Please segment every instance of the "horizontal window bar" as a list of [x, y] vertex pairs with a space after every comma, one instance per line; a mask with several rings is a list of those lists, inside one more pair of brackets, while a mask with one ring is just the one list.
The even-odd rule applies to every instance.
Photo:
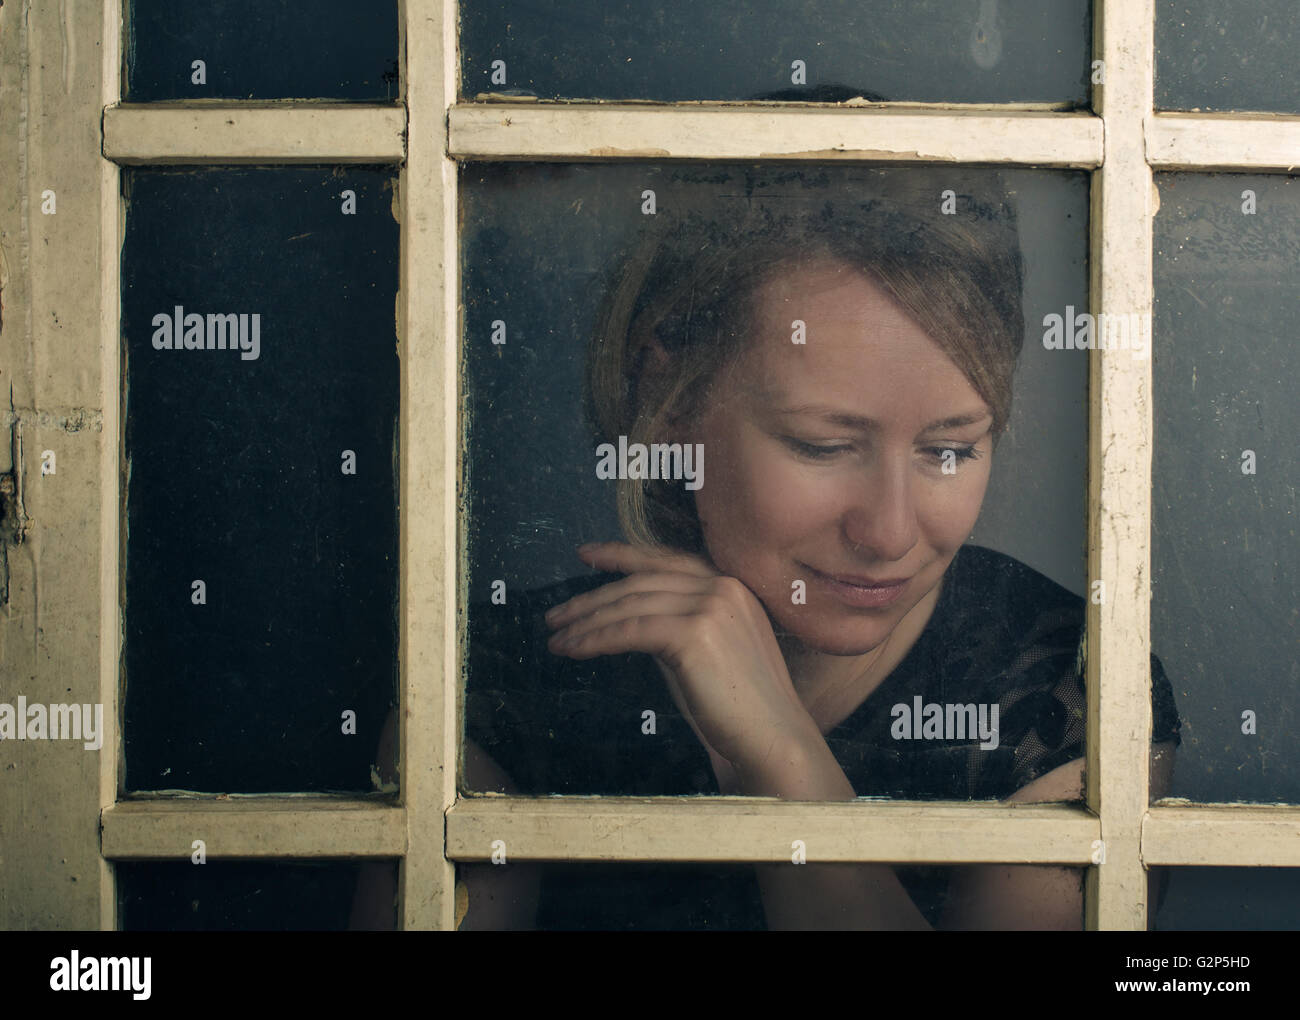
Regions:
[[1300, 117], [1257, 115], [1158, 114], [1147, 119], [1145, 127], [1147, 161], [1157, 169], [1289, 171], [1300, 165]]
[[1228, 806], [1217, 805], [1202, 807], [1153, 807], [1144, 819], [1142, 833], [1142, 857], [1146, 866], [1300, 866], [1300, 809], [1293, 807]]
[[102, 811], [102, 855], [109, 860], [183, 859], [196, 853], [195, 840], [202, 840], [206, 858], [388, 858], [404, 856], [406, 847], [406, 809], [388, 804], [332, 798], [252, 797], [223, 800], [212, 798], [154, 799], [120, 802]]
[[120, 164], [301, 163], [397, 163], [405, 158], [406, 112], [404, 106], [360, 106], [352, 104], [285, 104], [273, 106], [124, 104], [104, 109], [104, 156]]
[[1089, 113], [999, 112], [954, 110], [727, 107], [651, 107], [460, 104], [449, 110], [449, 154], [464, 159], [588, 160], [618, 158], [868, 160], [1017, 164], [1091, 169], [1101, 164], [1103, 153], [1103, 124]]
[[494, 798], [463, 798], [447, 814], [447, 856], [456, 861], [490, 861], [496, 841], [503, 841], [507, 860], [734, 862], [776, 862], [790, 860], [795, 841], [802, 841], [808, 861], [873, 861], [923, 863], [978, 863], [1009, 862], [1090, 865], [1101, 830], [1097, 818], [1072, 805], [845, 803], [806, 804], [715, 798], [704, 800], [585, 798]]
[[[714, 798], [703, 800], [604, 798], [463, 798], [447, 815], [448, 857], [461, 861], [490, 860], [495, 840], [504, 840], [508, 860], [759, 862], [788, 859], [794, 840], [802, 840], [809, 860], [938, 863], [1032, 863], [1086, 865], [1094, 862], [1100, 831], [1097, 818], [1073, 805], [911, 804], [877, 802], [808, 804]], [[117, 803], [102, 813], [102, 853], [110, 861], [190, 857], [195, 840], [203, 839], [205, 855], [218, 858], [378, 858], [403, 856], [406, 851], [406, 811], [398, 806], [332, 798], [149, 799]], [[1216, 805], [1201, 807], [1154, 807], [1143, 821], [1142, 854], [1146, 866], [1300, 866], [1300, 808]]]

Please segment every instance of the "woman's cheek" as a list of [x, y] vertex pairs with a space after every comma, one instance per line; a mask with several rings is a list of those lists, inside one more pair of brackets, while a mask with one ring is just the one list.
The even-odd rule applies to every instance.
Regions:
[[760, 485], [749, 493], [752, 502], [750, 542], [760, 548], [768, 581], [788, 588], [791, 559], [809, 555], [810, 549], [816, 549], [829, 562], [839, 551], [826, 552], [822, 547], [835, 541], [852, 486], [840, 484], [835, 474], [823, 468], [811, 469], [788, 460], [770, 462]]
[[779, 470], [769, 470], [763, 477], [738, 473], [727, 480], [707, 499], [697, 498], [697, 508], [710, 557], [718, 571], [744, 581], [751, 589], [760, 594], [780, 586], [783, 551], [791, 542], [794, 529], [800, 519], [799, 507], [790, 501], [792, 479]]
[[976, 523], [987, 487], [988, 471], [986, 467], [982, 472], [971, 471], [964, 477], [957, 479], [946, 479], [944, 483], [933, 487], [922, 517], [922, 527], [926, 534], [932, 537], [934, 546], [942, 548], [945, 553], [952, 553], [967, 540]]

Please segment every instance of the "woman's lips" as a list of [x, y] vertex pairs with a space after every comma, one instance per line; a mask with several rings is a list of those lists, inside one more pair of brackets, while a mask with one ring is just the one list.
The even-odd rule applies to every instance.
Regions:
[[903, 594], [911, 578], [900, 578], [876, 580], [856, 575], [828, 574], [809, 567], [817, 581], [840, 600], [850, 605], [861, 608], [879, 608], [892, 604]]

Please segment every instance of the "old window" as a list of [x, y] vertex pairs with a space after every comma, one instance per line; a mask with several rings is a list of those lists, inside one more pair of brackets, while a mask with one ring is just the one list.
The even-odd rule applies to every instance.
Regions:
[[[240, 899], [281, 870], [285, 901], [302, 904], [303, 926], [342, 924], [344, 909], [314, 910], [314, 899], [337, 903], [362, 864], [377, 902], [396, 890], [399, 927], [454, 927], [492, 920], [457, 899], [456, 868], [481, 874], [539, 863], [578, 888], [598, 869], [791, 867], [792, 842], [824, 865], [962, 869], [1011, 860], [1084, 873], [1086, 927], [1139, 929], [1160, 918], [1148, 897], [1147, 869], [1170, 870], [1165, 927], [1196, 926], [1186, 898], [1249, 867], [1256, 889], [1231, 895], [1278, 898], [1297, 866], [1294, 810], [1258, 802], [1294, 799], [1282, 733], [1291, 657], [1260, 652], [1247, 704], [1215, 667], [1188, 611], [1234, 626], [1181, 571], [1237, 569], [1250, 593], [1293, 591], [1294, 538], [1277, 531], [1291, 498], [1286, 453], [1251, 435], [1247, 401], [1267, 425], [1286, 353], [1271, 345], [1295, 247], [1287, 171], [1300, 162], [1295, 102], [1264, 85], [1176, 58], [1187, 32], [1228, 42], [1230, 64], [1256, 31], [1266, 48], [1290, 15], [1271, 10], [1221, 27], [1184, 16], [1185, 3], [1093, 3], [1090, 53], [1085, 4], [1014, 25], [997, 2], [965, 5], [961, 18], [884, 33], [861, 79], [849, 79], [844, 47], [816, 34], [783, 33], [826, 51], [826, 60], [756, 43], [753, 80], [673, 75], [652, 31], [619, 12], [565, 63], [522, 27], [534, 9], [408, 2], [395, 5], [400, 47], [377, 19], [376, 40], [334, 33], [353, 44], [354, 62], [287, 61], [286, 72], [232, 66], [236, 45], [193, 24], [166, 39], [211, 39], [211, 55], [172, 51], [166, 65], [123, 83], [123, 59], [144, 73], [144, 54], [123, 34], [123, 4], [92, 14], [0, 8], [5, 165], [20, 166], [20, 192], [3, 210], [7, 255], [3, 344], [13, 390], [6, 499], [6, 652], [26, 703], [102, 705], [102, 750], [0, 741], [20, 795], [0, 800], [6, 829], [24, 832], [17, 854], [6, 860], [6, 922], [111, 928], [148, 916], [155, 924], [272, 926]], [[1054, 254], [1067, 269], [1033, 314], [1086, 294], [1087, 314], [1145, 321], [1155, 311], [1152, 359], [1131, 347], [1087, 350], [1087, 528], [1065, 538], [1080, 514], [1029, 536], [1011, 516], [993, 517], [1028, 557], [1060, 558], [1063, 582], [1086, 597], [1087, 732], [1084, 803], [478, 797], [457, 790], [464, 615], [486, 579], [484, 529], [548, 549], [545, 514], [461, 505], [463, 413], [477, 398], [461, 378], [483, 378], [483, 362], [509, 354], [527, 357], [513, 312], [483, 316], [492, 303], [531, 300], [499, 239], [559, 218], [565, 186], [592, 181], [592, 203], [608, 182], [691, 167], [795, 167], [797, 179], [834, 171], [996, 167], [1027, 193], [1062, 189], [1039, 207], [1081, 232], [1081, 174], [1090, 174], [1085, 288], [1078, 243]], [[365, 386], [396, 384], [396, 732], [401, 784], [395, 793], [382, 760], [363, 795], [350, 767], [336, 780], [269, 762], [258, 780], [197, 779], [162, 797], [164, 760], [146, 786], [131, 777], [131, 535], [123, 528], [122, 478], [131, 448], [132, 382], [121, 352], [150, 342], [123, 286], [135, 271], [118, 248], [149, 218], [146, 204], [123, 204], [147, 186], [233, 173], [264, 183], [287, 173], [386, 205], [375, 226], [396, 232], [396, 376], [389, 320], [364, 339], [333, 323], [335, 339], [375, 344], [377, 362], [355, 367]], [[1234, 742], [1200, 761], [1173, 792], [1205, 804], [1152, 804], [1151, 652], [1163, 657], [1180, 711], [1199, 738]], [[1202, 514], [1174, 491], [1179, 459], [1192, 450], [1173, 429], [1195, 429], [1221, 446], [1199, 462], [1210, 497], [1223, 502]], [[262, 262], [308, 306], [326, 262], [304, 261], [298, 272], [284, 264], [314, 239], [278, 240]], [[395, 389], [356, 399], [371, 459], [389, 452], [382, 431]], [[1068, 460], [1029, 478], [1078, 479], [1079, 448], [1028, 444], [1017, 455]], [[553, 272], [605, 256], [568, 223]], [[1264, 338], [1240, 358], [1223, 358], [1204, 306], [1227, 328]], [[258, 311], [234, 292], [204, 296], [206, 315]], [[374, 568], [383, 533], [360, 530], [353, 553]], [[1281, 641], [1295, 620], [1271, 609], [1252, 618]], [[557, 366], [497, 379], [504, 400]], [[682, 46], [705, 45], [719, 24], [675, 34]], [[199, 839], [214, 871], [184, 875]], [[1081, 380], [1038, 380], [1077, 401]], [[1047, 373], [1079, 371], [1079, 358], [1048, 358]], [[48, 861], [79, 879], [54, 890]], [[256, 233], [224, 225], [235, 251]], [[506, 322], [507, 342], [492, 348], [493, 320]], [[387, 685], [381, 644], [372, 694]], [[494, 191], [515, 193], [482, 218]], [[1087, 542], [1087, 574], [1078, 573], [1079, 540]], [[1246, 776], [1223, 779], [1221, 769], [1246, 764]], [[942, 80], [923, 72], [962, 62]], [[23, 823], [39, 803], [44, 826]]]

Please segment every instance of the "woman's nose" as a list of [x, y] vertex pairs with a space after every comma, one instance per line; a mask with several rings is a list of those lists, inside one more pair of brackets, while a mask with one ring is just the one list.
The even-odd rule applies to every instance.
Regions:
[[890, 562], [902, 560], [915, 545], [920, 534], [913, 499], [910, 473], [905, 465], [880, 465], [865, 475], [843, 515], [843, 532], [846, 539], [855, 550], [875, 560]]

